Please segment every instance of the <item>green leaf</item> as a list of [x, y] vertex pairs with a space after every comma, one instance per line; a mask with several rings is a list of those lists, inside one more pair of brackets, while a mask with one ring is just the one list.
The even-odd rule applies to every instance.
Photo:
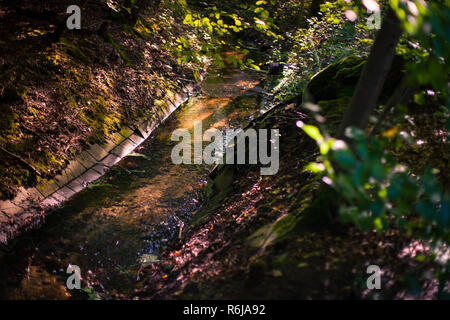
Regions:
[[353, 154], [347, 149], [342, 149], [334, 151], [333, 156], [338, 163], [344, 168], [348, 169], [352, 167], [356, 162], [356, 160]]
[[324, 164], [320, 163], [316, 163], [312, 162], [305, 166], [305, 170], [311, 171], [312, 172], [317, 173], [325, 171], [326, 168], [325, 168]]
[[314, 126], [305, 124], [301, 127], [305, 133], [317, 142], [321, 141], [322, 140], [323, 142], [323, 137], [320, 132], [318, 128]]
[[262, 20], [263, 19], [267, 19], [269, 16], [270, 15], [268, 11], [267, 10], [263, 10], [261, 13]]
[[381, 231], [383, 229], [383, 225], [381, 220], [380, 218], [376, 218], [374, 221], [374, 227], [375, 227], [377, 231]]
[[326, 140], [328, 141], [319, 142], [319, 146], [321, 154], [324, 155], [328, 154], [333, 144], [333, 141], [331, 140]]

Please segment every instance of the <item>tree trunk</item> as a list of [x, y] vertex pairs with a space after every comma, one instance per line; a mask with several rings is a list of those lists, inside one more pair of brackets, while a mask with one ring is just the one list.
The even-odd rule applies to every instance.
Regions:
[[383, 21], [372, 48], [367, 61], [363, 69], [354, 92], [350, 105], [345, 112], [343, 121], [340, 125], [338, 132], [338, 137], [343, 138], [347, 127], [353, 126], [364, 130], [367, 126], [370, 114], [376, 105], [391, 66], [395, 54], [395, 50], [402, 32], [398, 19], [393, 11], [390, 8]]
[[320, 6], [326, 1], [322, 0], [312, 0], [308, 11], [309, 11], [308, 13], [310, 17], [315, 16], [316, 16], [319, 11], [320, 11]]

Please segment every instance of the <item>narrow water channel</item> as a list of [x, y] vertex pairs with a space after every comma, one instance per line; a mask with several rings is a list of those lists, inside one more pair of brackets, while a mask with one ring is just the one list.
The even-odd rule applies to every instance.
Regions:
[[176, 111], [136, 150], [136, 154], [125, 158], [98, 181], [75, 196], [49, 215], [45, 224], [40, 228], [23, 236], [7, 251], [0, 251], [0, 299], [87, 299], [87, 294], [79, 290], [67, 290], [66, 285], [67, 276], [66, 271], [69, 264], [79, 266], [83, 280], [82, 288], [88, 284], [104, 298], [119, 293], [128, 294], [133, 288], [143, 255], [158, 255], [162, 247], [173, 237], [178, 235], [180, 221], [187, 222], [200, 204], [199, 198], [211, 166], [205, 165], [173, 165], [171, 159], [171, 151], [176, 142], [171, 141], [171, 133], [178, 128], [186, 128], [193, 132], [194, 121], [202, 121], [203, 130], [213, 127], [220, 129], [244, 127], [258, 108], [260, 97], [255, 88], [262, 79], [253, 73], [247, 73], [229, 67], [221, 73], [209, 75], [202, 85], [201, 93]]

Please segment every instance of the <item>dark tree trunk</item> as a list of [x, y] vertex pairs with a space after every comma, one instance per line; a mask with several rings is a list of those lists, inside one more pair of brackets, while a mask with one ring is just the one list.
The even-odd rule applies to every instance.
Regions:
[[320, 10], [320, 5], [326, 1], [322, 0], [312, 0], [308, 12], [310, 17], [314, 16], [318, 15], [317, 14]]
[[343, 138], [347, 127], [353, 126], [364, 130], [367, 126], [370, 115], [376, 105], [391, 66], [395, 54], [395, 50], [402, 32], [398, 19], [393, 11], [390, 8], [383, 21], [366, 63], [363, 69], [354, 92], [351, 102], [344, 115], [344, 118], [338, 130], [338, 137]]

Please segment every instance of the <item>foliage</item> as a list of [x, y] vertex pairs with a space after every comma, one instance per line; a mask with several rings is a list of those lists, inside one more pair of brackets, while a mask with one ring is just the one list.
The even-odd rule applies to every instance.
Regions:
[[83, 287], [81, 290], [87, 294], [89, 300], [99, 300], [101, 299], [99, 294], [91, 287], [90, 287], [86, 286], [88, 287]]
[[[238, 41], [238, 45], [233, 45], [230, 38], [233, 34], [237, 34], [247, 30], [252, 29], [267, 36], [276, 39], [280, 37], [274, 33], [276, 27], [266, 7], [270, 3], [267, 1], [256, 1], [255, 4], [240, 4], [232, 13], [218, 8], [215, 4], [203, 9], [200, 13], [190, 10], [186, 5], [185, 1], [178, 1], [179, 5], [185, 10], [185, 15], [183, 23], [193, 29], [193, 34], [180, 37], [177, 40], [179, 44], [175, 50], [178, 57], [178, 64], [184, 63], [197, 62], [205, 56], [213, 60], [215, 66], [220, 68], [224, 66], [224, 62], [220, 53], [224, 47], [232, 47], [234, 51], [242, 54], [231, 55], [227, 57], [227, 62], [239, 65], [242, 70], [248, 67], [259, 71], [260, 69], [253, 59], [247, 59], [244, 61], [241, 57], [247, 55], [249, 52], [242, 41]], [[271, 3], [273, 5], [277, 2], [272, 0]]]
[[[450, 73], [449, 61], [450, 47], [450, 33], [448, 29], [450, 22], [450, 8], [448, 0], [436, 0], [432, 1], [416, 0], [395, 0], [383, 1], [367, 0], [350, 5], [349, 1], [339, 0], [332, 2], [327, 2], [322, 6], [328, 14], [325, 21], [334, 23], [338, 25], [343, 24], [343, 20], [355, 21], [357, 30], [367, 30], [367, 25], [359, 23], [357, 19], [362, 17], [364, 10], [381, 11], [390, 7], [396, 14], [405, 33], [397, 52], [408, 57], [408, 67], [411, 82], [418, 85], [429, 86], [447, 98], [447, 107], [450, 108], [448, 77]], [[319, 38], [320, 32], [314, 34], [314, 30], [302, 36], [301, 45], [305, 47], [315, 39]], [[343, 43], [341, 38], [338, 43]], [[319, 25], [316, 21], [315, 26]]]

